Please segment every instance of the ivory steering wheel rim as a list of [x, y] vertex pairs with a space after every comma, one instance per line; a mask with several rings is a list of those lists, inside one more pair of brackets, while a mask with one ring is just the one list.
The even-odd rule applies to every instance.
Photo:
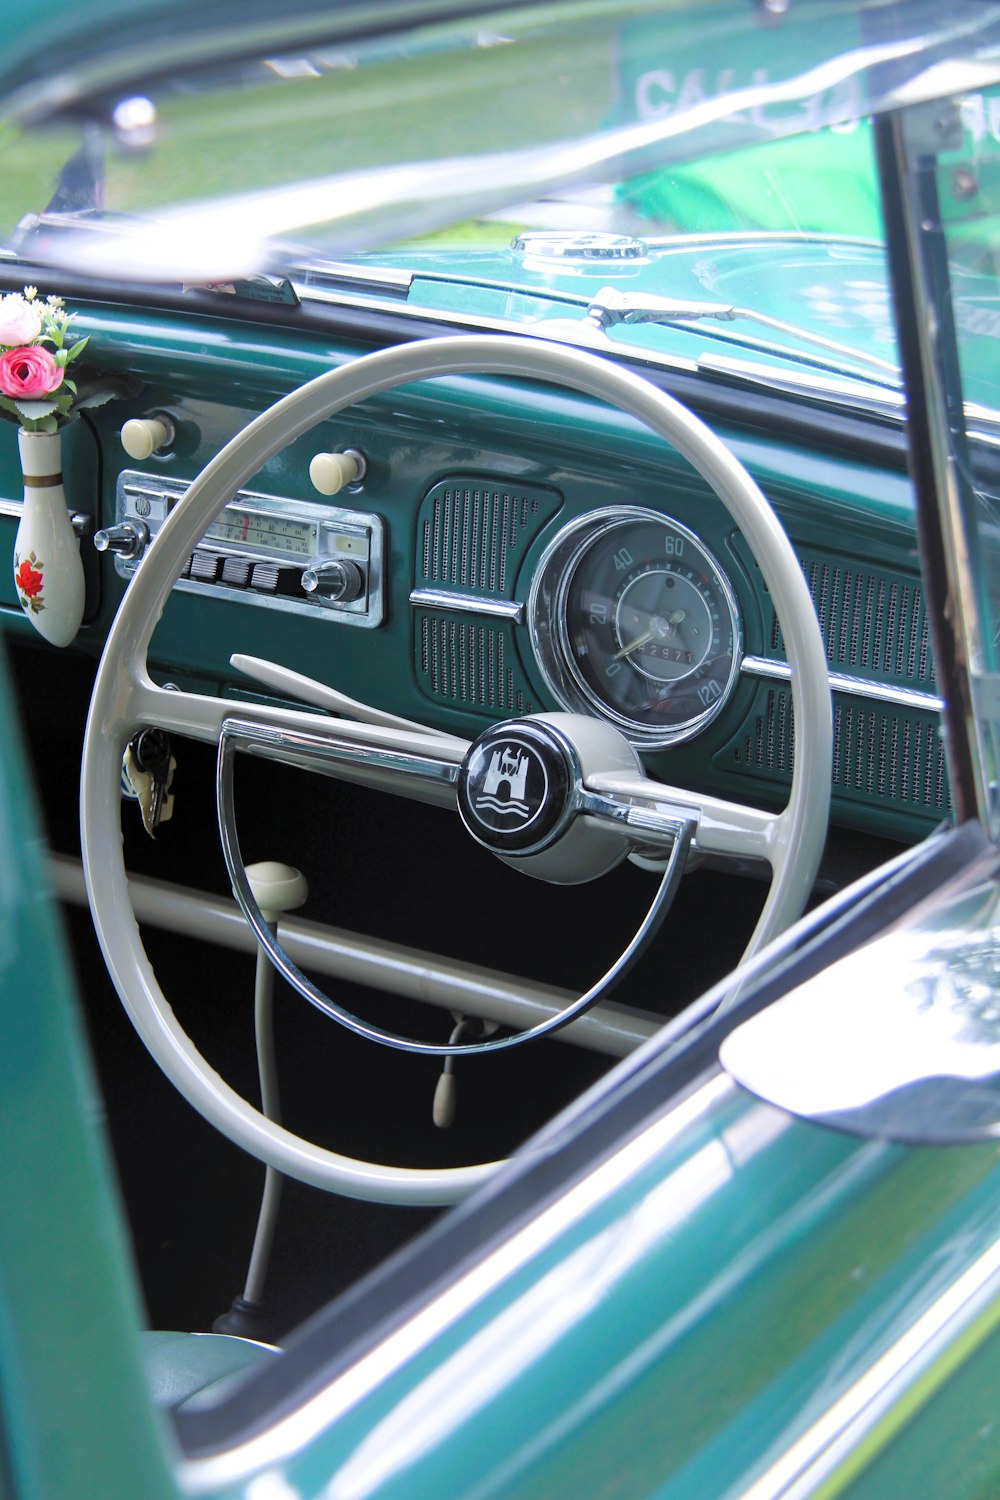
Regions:
[[[832, 718], [825, 651], [809, 593], [791, 544], [761, 491], [720, 439], [686, 408], [642, 378], [587, 351], [526, 338], [470, 335], [415, 342], [366, 355], [321, 375], [272, 405], [231, 440], [203, 470], [165, 523], [134, 576], [110, 630], [95, 681], [84, 745], [81, 784], [81, 836], [88, 897], [105, 962], [123, 1005], [154, 1061], [201, 1115], [243, 1149], [281, 1172], [317, 1187], [368, 1201], [440, 1206], [461, 1200], [497, 1172], [503, 1161], [448, 1168], [412, 1168], [365, 1162], [307, 1142], [262, 1114], [211, 1068], [177, 1021], [146, 956], [128, 894], [120, 827], [120, 763], [125, 744], [138, 729], [151, 723], [207, 740], [224, 712], [219, 701], [157, 688], [148, 675], [147, 656], [152, 634], [184, 562], [217, 514], [267, 461], [320, 421], [383, 391], [435, 376], [486, 375], [553, 382], [618, 407], [675, 447], [705, 479], [745, 535], [772, 596], [786, 643], [796, 730], [792, 785], [786, 810], [769, 821], [773, 879], [753, 941], [757, 949], [797, 917], [814, 879], [825, 836], [832, 763]], [[294, 713], [261, 707], [259, 717], [297, 723]], [[316, 715], [302, 713], [301, 724], [315, 727]]]

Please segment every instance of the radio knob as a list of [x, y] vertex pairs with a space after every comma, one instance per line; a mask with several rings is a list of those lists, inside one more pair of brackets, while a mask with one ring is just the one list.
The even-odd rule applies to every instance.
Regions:
[[337, 559], [317, 560], [302, 573], [301, 585], [304, 592], [337, 603], [346, 604], [360, 597], [364, 590], [365, 582], [364, 574], [358, 565], [350, 560]]
[[164, 450], [172, 444], [175, 434], [174, 424], [163, 414], [148, 417], [130, 419], [124, 423], [120, 433], [120, 440], [127, 454], [134, 459], [141, 461], [147, 459], [156, 452]]
[[125, 522], [97, 531], [94, 536], [94, 548], [100, 553], [109, 552], [127, 561], [136, 559], [142, 554], [149, 541], [148, 529], [143, 522], [136, 520]]

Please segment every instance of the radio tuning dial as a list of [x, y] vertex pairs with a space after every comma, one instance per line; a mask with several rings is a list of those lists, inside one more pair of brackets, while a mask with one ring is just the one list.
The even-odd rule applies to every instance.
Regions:
[[130, 520], [98, 531], [94, 534], [94, 548], [100, 553], [108, 552], [125, 560], [134, 560], [141, 556], [150, 539], [148, 529], [142, 521]]
[[311, 566], [303, 572], [301, 581], [302, 589], [307, 593], [334, 603], [347, 604], [360, 597], [364, 590], [364, 574], [357, 564], [349, 560], [335, 558], [331, 559], [315, 559]]

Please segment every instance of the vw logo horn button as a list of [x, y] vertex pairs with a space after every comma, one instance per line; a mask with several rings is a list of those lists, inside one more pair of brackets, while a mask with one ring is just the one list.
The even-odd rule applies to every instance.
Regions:
[[525, 854], [546, 847], [568, 819], [570, 795], [574, 780], [565, 749], [542, 727], [520, 720], [494, 725], [471, 747], [463, 763], [458, 785], [458, 809], [467, 829], [480, 843], [501, 854]]

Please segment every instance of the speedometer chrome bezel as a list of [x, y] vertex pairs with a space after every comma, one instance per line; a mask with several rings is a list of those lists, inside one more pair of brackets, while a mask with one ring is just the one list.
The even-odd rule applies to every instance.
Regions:
[[[544, 680], [561, 705], [572, 712], [595, 713], [616, 726], [631, 743], [642, 749], [664, 748], [696, 736], [721, 713], [730, 700], [738, 678], [743, 654], [742, 618], [732, 583], [711, 550], [694, 531], [664, 512], [649, 507], [613, 506], [586, 513], [564, 526], [546, 548], [536, 568], [528, 598], [528, 627], [533, 653]], [[637, 524], [654, 523], [680, 534], [703, 555], [711, 570], [720, 602], [727, 613], [733, 641], [732, 660], [719, 697], [698, 713], [670, 727], [652, 725], [630, 717], [604, 699], [584, 677], [577, 662], [568, 615], [568, 599], [578, 568], [594, 546], [617, 530]]]

